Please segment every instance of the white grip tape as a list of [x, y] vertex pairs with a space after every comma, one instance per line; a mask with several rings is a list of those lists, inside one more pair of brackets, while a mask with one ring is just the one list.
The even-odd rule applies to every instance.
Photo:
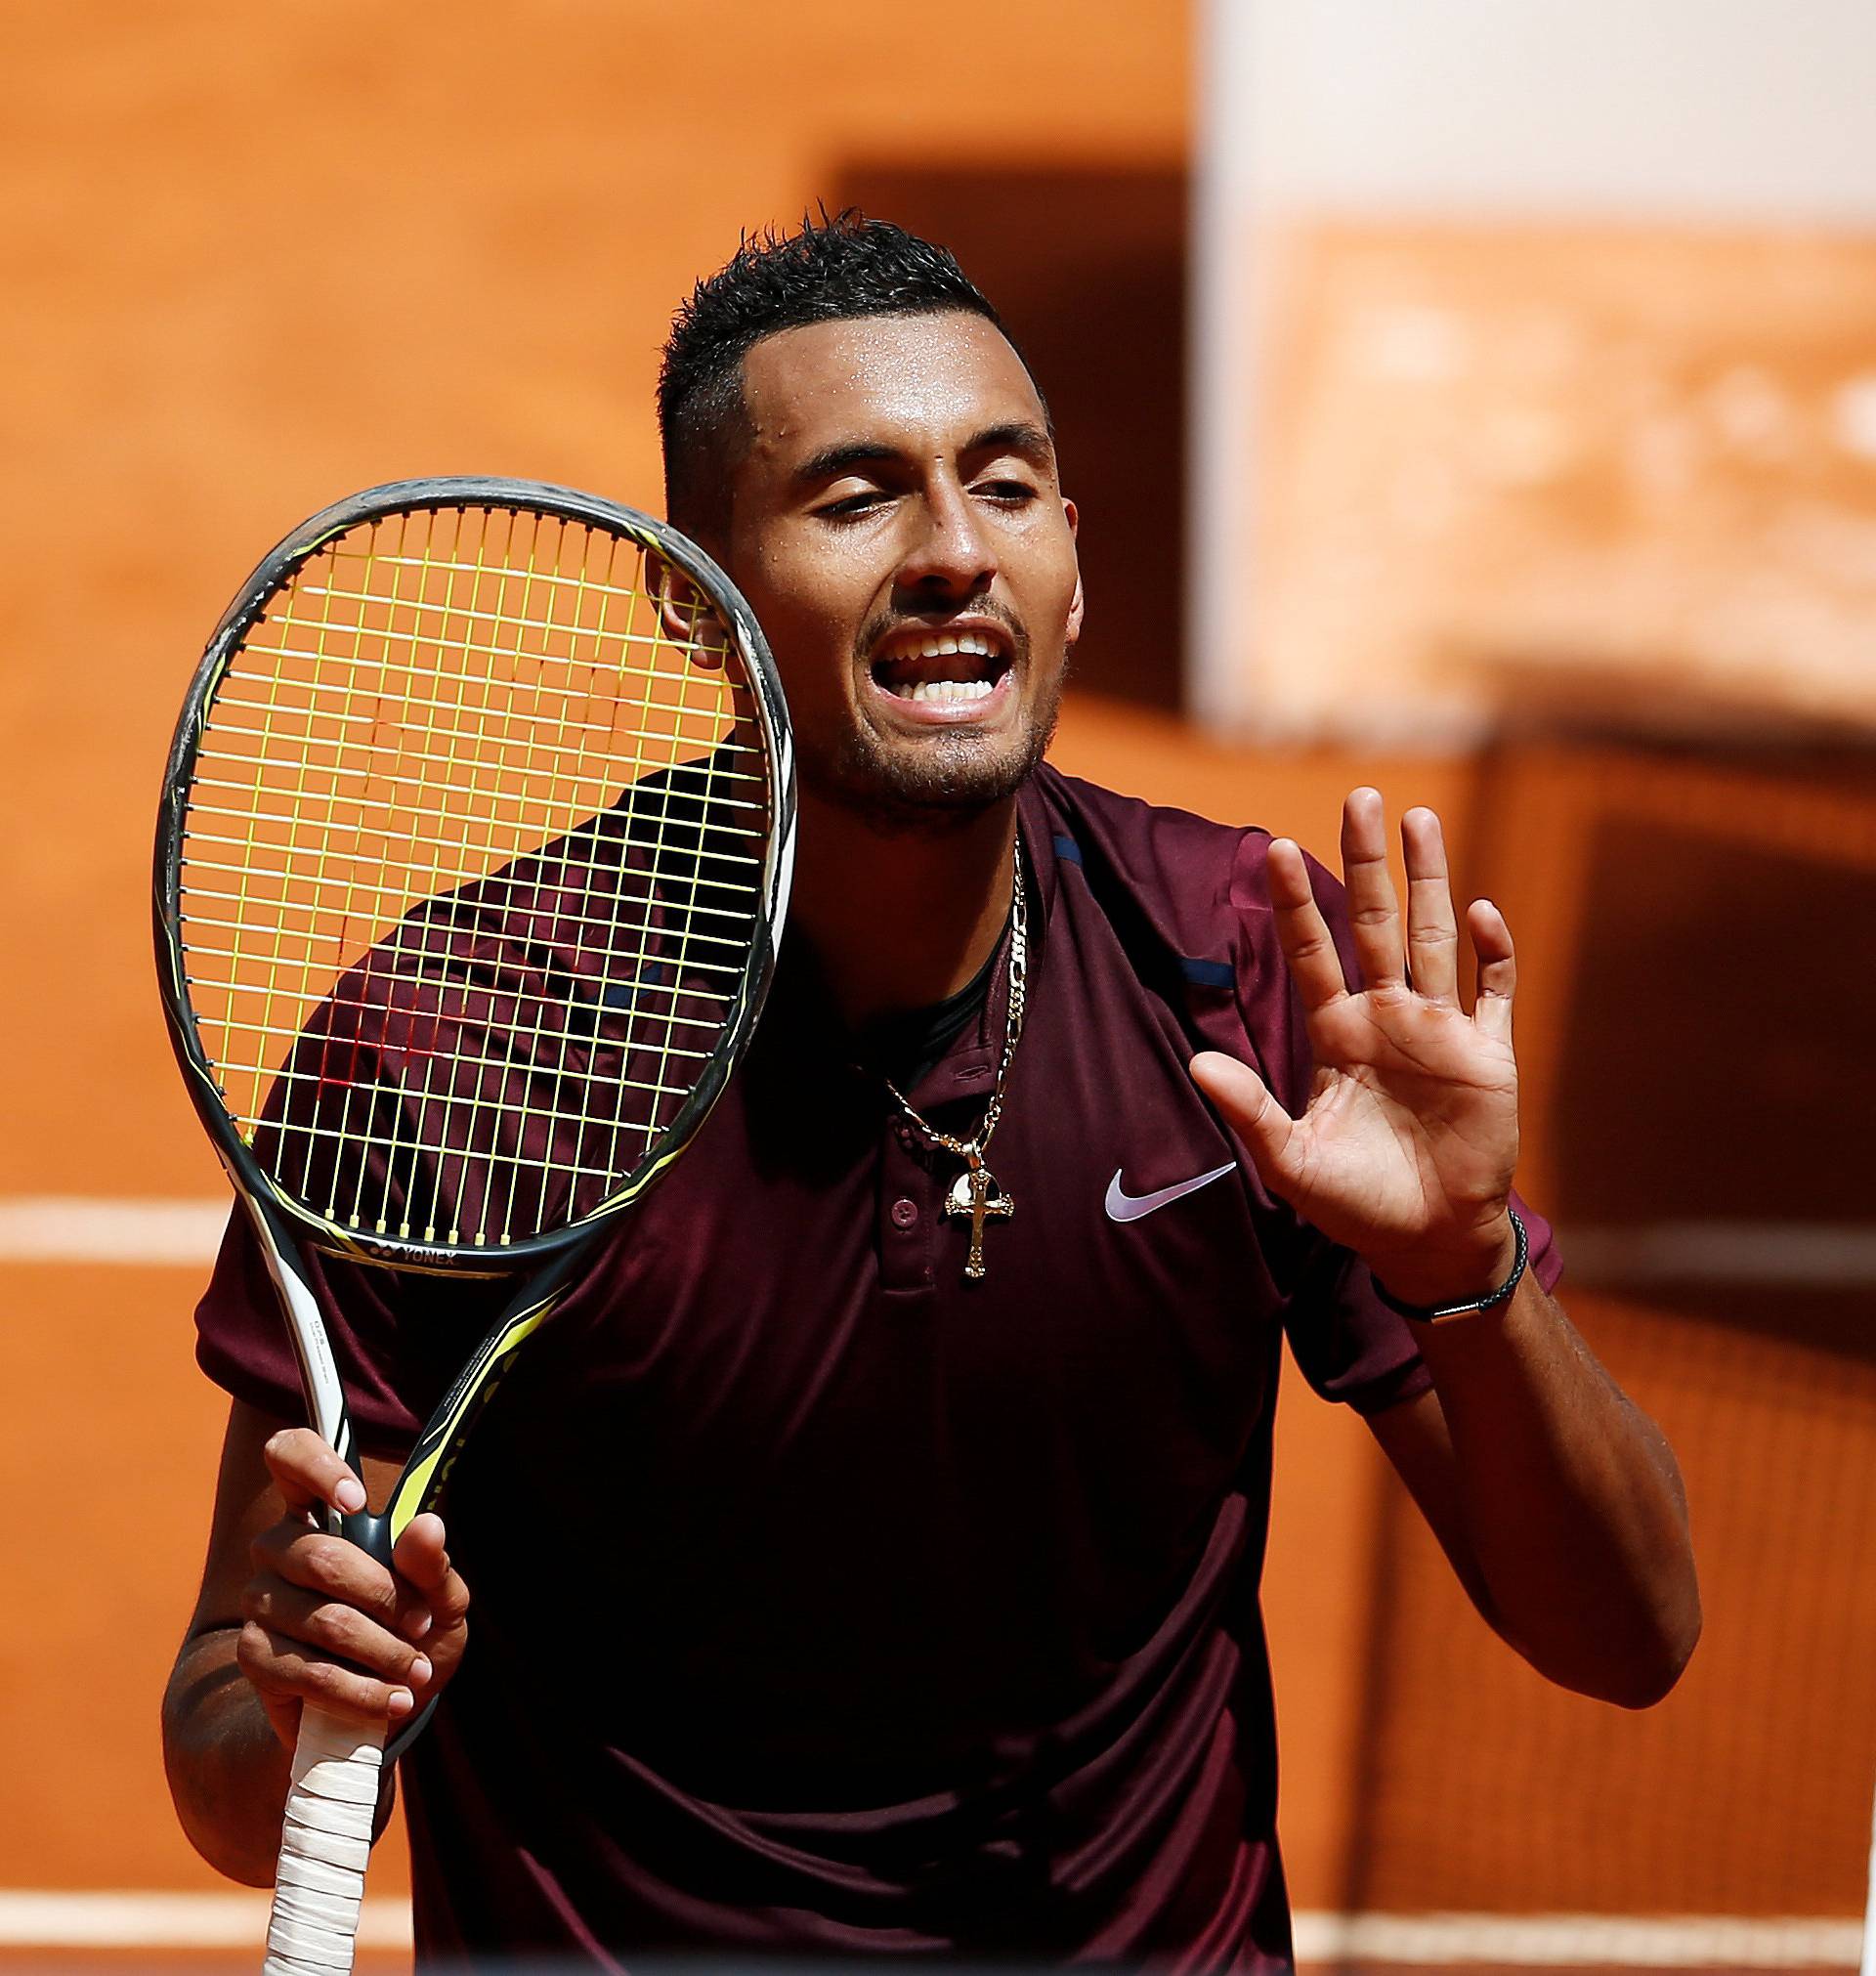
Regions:
[[263, 1976], [323, 1976], [351, 1970], [382, 1768], [384, 1727], [344, 1722], [306, 1707], [302, 1717], [285, 1815]]
[[303, 1863], [321, 1863], [362, 1875], [365, 1871], [370, 1850], [370, 1841], [323, 1831], [309, 1826], [301, 1826], [298, 1830], [294, 1855]]
[[320, 1859], [282, 1857], [277, 1870], [277, 1884], [281, 1887], [291, 1887], [328, 1894], [343, 1894], [349, 1890], [354, 1877], [354, 1872]]
[[349, 1888], [344, 1893], [320, 1893], [298, 1887], [277, 1886], [273, 1916], [286, 1919], [314, 1930], [324, 1930], [343, 1934], [352, 1927], [359, 1910], [357, 1898]]

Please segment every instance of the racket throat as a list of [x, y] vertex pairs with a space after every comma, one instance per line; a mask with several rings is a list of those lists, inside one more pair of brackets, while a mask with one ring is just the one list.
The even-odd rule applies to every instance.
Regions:
[[388, 1568], [392, 1567], [393, 1536], [391, 1519], [388, 1513], [374, 1513], [368, 1509], [353, 1513], [327, 1512], [326, 1523], [329, 1533], [339, 1535], [363, 1550]]

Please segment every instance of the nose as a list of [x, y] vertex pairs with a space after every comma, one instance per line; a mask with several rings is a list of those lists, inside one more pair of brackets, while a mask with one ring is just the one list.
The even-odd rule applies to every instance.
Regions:
[[968, 597], [988, 588], [999, 568], [993, 537], [960, 483], [939, 476], [928, 485], [915, 510], [918, 520], [898, 573], [899, 586], [904, 590], [948, 598]]

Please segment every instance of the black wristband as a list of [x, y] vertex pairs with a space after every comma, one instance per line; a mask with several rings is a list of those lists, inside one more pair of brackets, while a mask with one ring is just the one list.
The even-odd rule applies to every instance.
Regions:
[[1432, 1322], [1487, 1310], [1509, 1300], [1515, 1290], [1525, 1270], [1528, 1259], [1528, 1235], [1522, 1220], [1514, 1209], [1508, 1211], [1514, 1233], [1515, 1253], [1512, 1269], [1504, 1282], [1481, 1298], [1460, 1303], [1428, 1307], [1410, 1304], [1391, 1295], [1378, 1278], [1372, 1278], [1376, 1293], [1383, 1303], [1402, 1316], [1418, 1322]]

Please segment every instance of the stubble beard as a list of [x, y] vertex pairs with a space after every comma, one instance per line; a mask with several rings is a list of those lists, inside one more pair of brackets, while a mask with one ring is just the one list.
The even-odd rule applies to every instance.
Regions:
[[[1017, 730], [992, 737], [965, 729], [935, 729], [927, 735], [886, 739], [871, 729], [856, 728], [830, 750], [798, 756], [803, 789], [863, 821], [870, 829], [884, 835], [944, 836], [965, 829], [987, 810], [1012, 796], [1043, 761], [1055, 731], [1067, 667], [1066, 657], [1046, 696], [1029, 709]], [[1028, 673], [1028, 643], [1023, 640], [1012, 665], [1019, 680]]]

